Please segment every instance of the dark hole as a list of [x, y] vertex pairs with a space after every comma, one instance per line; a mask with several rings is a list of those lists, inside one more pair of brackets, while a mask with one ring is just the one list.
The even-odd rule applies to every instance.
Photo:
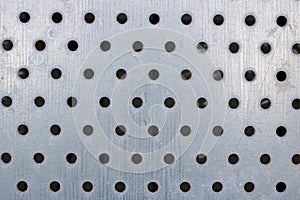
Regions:
[[254, 71], [251, 70], [247, 70], [249, 71], [246, 71], [245, 75], [245, 79], [248, 81], [253, 81], [254, 80], [256, 76]]
[[19, 16], [20, 21], [23, 23], [27, 23], [30, 19], [30, 17], [29, 13], [25, 12], [21, 12]]
[[222, 25], [224, 21], [224, 17], [221, 15], [215, 15], [213, 19], [214, 24], [218, 26]]
[[196, 158], [196, 162], [199, 164], [204, 164], [207, 160], [207, 156], [204, 154], [198, 154]]
[[42, 40], [38, 40], [37, 42], [36, 40], [35, 46], [36, 50], [41, 51], [43, 51], [46, 47], [46, 43]]
[[72, 40], [68, 42], [68, 49], [71, 51], [76, 51], [78, 49], [78, 45], [77, 41], [73, 40]]
[[155, 182], [151, 182], [149, 183], [147, 188], [149, 189], [147, 190], [153, 193], [157, 191], [158, 189], [158, 184]]
[[187, 14], [184, 14], [181, 19], [181, 21], [184, 25], [188, 25], [192, 22], [192, 18], [191, 15]]
[[94, 75], [94, 71], [92, 69], [88, 68], [89, 69], [85, 69], [84, 72], [84, 77], [87, 79], [92, 79]]
[[28, 127], [24, 124], [22, 124], [18, 126], [18, 130], [19, 134], [24, 135], [26, 135], [28, 132]]
[[286, 133], [287, 131], [285, 127], [284, 126], [280, 126], [276, 129], [276, 133], [279, 137], [283, 137]]
[[256, 20], [254, 16], [252, 15], [248, 15], [245, 19], [245, 21], [246, 25], [251, 26], [253, 26], [255, 24]]
[[284, 16], [280, 16], [276, 19], [278, 20], [276, 21], [278, 26], [282, 27], [286, 25], [287, 21], [287, 18]]
[[262, 156], [261, 154], [260, 161], [262, 164], [266, 164], [270, 163], [271, 159], [269, 155], [267, 154], [263, 154]]
[[63, 18], [61, 13], [57, 12], [56, 12], [52, 14], [52, 21], [55, 23], [60, 23], [62, 21], [62, 17]]
[[286, 188], [286, 184], [283, 182], [278, 182], [276, 185], [276, 190], [281, 193], [282, 192], [284, 192]]
[[74, 97], [70, 97], [67, 99], [67, 103], [69, 107], [75, 107], [77, 104], [77, 99]]
[[125, 24], [127, 21], [127, 15], [124, 13], [120, 13], [119, 15], [118, 13], [117, 20], [120, 24]]
[[253, 135], [254, 135], [255, 131], [255, 128], [252, 126], [247, 126], [244, 130], [245, 135], [249, 137]]
[[215, 72], [214, 70], [213, 77], [214, 79], [218, 81], [221, 81], [219, 80], [223, 79], [223, 72], [220, 70], [216, 70]]
[[38, 107], [42, 107], [45, 103], [45, 102], [44, 98], [39, 96], [40, 97], [36, 97], [34, 101], [35, 105]]
[[282, 71], [278, 71], [280, 72], [277, 72], [276, 76], [277, 80], [281, 82], [285, 81], [287, 76], [286, 73], [287, 72]]
[[188, 192], [190, 189], [191, 188], [190, 183], [186, 182], [182, 182], [180, 185], [180, 188], [182, 192]]
[[200, 52], [204, 53], [203, 52], [207, 51], [208, 47], [208, 44], [205, 42], [199, 42], [197, 46], [197, 48]]
[[134, 51], [139, 52], [143, 50], [143, 43], [139, 41], [135, 41], [137, 42], [134, 42], [132, 48], [133, 46]]
[[186, 69], [181, 72], [181, 76], [183, 80], [189, 80], [192, 76], [192, 74], [190, 70]]
[[76, 161], [77, 160], [77, 156], [73, 153], [68, 153], [70, 154], [67, 154], [66, 158], [67, 162], [71, 163], [69, 164], [74, 164]]
[[164, 104], [167, 108], [172, 108], [175, 104], [175, 100], [171, 97], [169, 97], [165, 99]]
[[299, 55], [300, 53], [300, 43], [295, 43], [297, 44], [294, 44], [292, 48], [292, 52], [297, 55]]
[[264, 54], [268, 54], [271, 50], [271, 45], [268, 43], [263, 43], [261, 46], [261, 50]]
[[21, 68], [20, 70], [19, 68], [18, 75], [21, 79], [25, 79], [28, 78], [29, 75], [29, 71], [25, 68]]
[[116, 76], [118, 79], [125, 79], [127, 74], [127, 72], [123, 69], [119, 69], [118, 71], [117, 69]]
[[56, 181], [54, 181], [50, 183], [50, 187], [51, 191], [56, 192], [60, 190], [60, 183]]
[[292, 107], [295, 109], [300, 109], [300, 99], [294, 99], [292, 103]]
[[238, 163], [239, 159], [238, 155], [236, 154], [232, 154], [228, 157], [228, 161], [230, 164], [234, 164]]
[[197, 106], [202, 109], [203, 108], [204, 108], [208, 105], [208, 101], [204, 98], [202, 97], [198, 99], [197, 102]]
[[110, 104], [110, 99], [107, 97], [102, 97], [99, 101], [100, 106], [103, 107], [108, 107]]
[[267, 98], [265, 98], [261, 100], [260, 104], [263, 109], [268, 109], [271, 105], [271, 101]]
[[244, 190], [247, 192], [252, 192], [254, 190], [255, 186], [252, 182], [247, 182], [244, 186]]
[[44, 160], [44, 155], [40, 153], [36, 153], [34, 156], [34, 161], [37, 163], [42, 163]]
[[4, 96], [2, 99], [2, 105], [6, 107], [8, 107], [12, 105], [12, 101], [11, 97], [7, 96]]
[[28, 186], [26, 182], [24, 181], [20, 181], [19, 183], [18, 181], [17, 187], [19, 191], [24, 192], [28, 189]]
[[175, 50], [176, 46], [174, 42], [170, 41], [168, 41], [165, 45], [165, 49], [167, 52], [171, 52]]
[[299, 154], [295, 154], [294, 156], [293, 154], [292, 160], [293, 164], [297, 165], [300, 164], [300, 155]]
[[11, 155], [8, 153], [3, 153], [1, 156], [1, 160], [5, 163], [7, 164], [8, 163], [11, 161]]
[[118, 125], [115, 129], [115, 131], [118, 136], [122, 136], [125, 135], [126, 131], [126, 130], [125, 126], [121, 125]]
[[61, 77], [62, 73], [60, 69], [56, 68], [54, 68], [53, 70], [52, 68], [51, 74], [52, 78], [57, 79], [59, 79]]
[[54, 136], [55, 134], [55, 136], [60, 134], [61, 130], [60, 126], [56, 124], [54, 125], [52, 125], [50, 129], [50, 131]]
[[135, 97], [132, 101], [132, 105], [136, 108], [138, 108], [142, 106], [143, 102], [143, 100], [139, 97]]
[[125, 191], [126, 187], [125, 183], [121, 182], [117, 182], [115, 185], [115, 189], [117, 192], [121, 192], [120, 193]]
[[105, 51], [109, 51], [111, 47], [111, 45], [109, 41], [102, 41], [100, 45], [100, 49], [105, 52]]
[[155, 24], [159, 23], [160, 19], [159, 15], [155, 13], [154, 13], [150, 15], [149, 19], [150, 23], [155, 25]]
[[86, 192], [91, 192], [93, 188], [93, 184], [92, 183], [87, 181], [88, 182], [84, 182], [82, 186], [83, 190]]
[[214, 192], [220, 192], [222, 189], [223, 188], [222, 183], [218, 182], [215, 182], [214, 184], [213, 182], [212, 189]]
[[149, 71], [148, 75], [151, 80], [155, 80], [159, 78], [159, 71], [155, 69], [153, 69]]
[[233, 109], [236, 109], [239, 105], [239, 100], [237, 98], [233, 98], [229, 100], [229, 107]]
[[159, 128], [157, 126], [153, 125], [148, 128], [148, 132], [151, 136], [155, 136], [158, 135], [159, 131]]
[[229, 45], [229, 49], [231, 53], [237, 53], [239, 50], [239, 44], [235, 42], [234, 42]]
[[84, 15], [86, 16], [84, 18], [86, 23], [90, 24], [94, 22], [95, 18], [95, 15], [92, 13], [88, 13]]
[[5, 40], [2, 42], [2, 46], [4, 50], [8, 51], [12, 49], [13, 47], [13, 42], [10, 40]]

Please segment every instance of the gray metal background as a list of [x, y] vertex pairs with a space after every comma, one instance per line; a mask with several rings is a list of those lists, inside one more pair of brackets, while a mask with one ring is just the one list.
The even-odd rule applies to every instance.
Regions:
[[[1, 106], [0, 125], [1, 136], [0, 143], [0, 153], [9, 152], [13, 160], [7, 164], [0, 162], [0, 198], [4, 200], [9, 199], [293, 199], [300, 199], [299, 165], [294, 165], [291, 160], [292, 156], [300, 152], [299, 111], [292, 108], [291, 101], [300, 96], [300, 56], [293, 54], [291, 49], [293, 44], [300, 41], [299, 27], [300, 23], [300, 1], [260, 0], [250, 1], [232, 0], [198, 1], [194, 0], [178, 1], [165, 0], [131, 1], [83, 1], [61, 0], [49, 1], [33, 0], [27, 1], [5, 0], [0, 2], [0, 41], [9, 38], [14, 42], [13, 51], [0, 51], [0, 96], [10, 96], [13, 100], [12, 106], [8, 108]], [[200, 150], [202, 139], [197, 137], [188, 150], [171, 165], [151, 172], [141, 173], [123, 172], [101, 165], [78, 135], [72, 109], [65, 103], [68, 97], [73, 96], [74, 86], [82, 72], [81, 67], [95, 48], [99, 47], [101, 41], [119, 34], [121, 39], [123, 32], [143, 28], [148, 28], [173, 30], [196, 42], [205, 41], [209, 46], [207, 54], [215, 66], [209, 70], [222, 69], [224, 73], [223, 83], [226, 98], [219, 101], [225, 105], [224, 132], [207, 156], [209, 160], [200, 166], [195, 159]], [[31, 73], [28, 79], [22, 80], [17, 76], [18, 68], [27, 66]], [[272, 46], [272, 51], [267, 56], [261, 53], [259, 45], [267, 40]], [[38, 53], [33, 46], [37, 39], [43, 39], [47, 45], [46, 50]], [[244, 72], [248, 69], [253, 69], [256, 73], [256, 80], [248, 83], [244, 78]], [[23, 24], [18, 21], [18, 14], [26, 10], [31, 16], [29, 23]], [[283, 84], [276, 81], [276, 72], [283, 68], [287, 73], [287, 79]], [[249, 12], [256, 17], [256, 24], [252, 27], [245, 26], [244, 19]], [[51, 20], [51, 14], [56, 11], [63, 13], [63, 21], [59, 24], [54, 24]], [[240, 99], [240, 106], [236, 109], [229, 109], [226, 102], [233, 97]], [[269, 110], [262, 110], [259, 105], [260, 100], [266, 97], [273, 102]], [[288, 20], [288, 24], [282, 28], [276, 25], [276, 17], [284, 14]], [[51, 78], [50, 72], [55, 66], [62, 70], [62, 78], [55, 80]], [[52, 124], [59, 124], [63, 130], [59, 136], [53, 136], [49, 130]], [[233, 41], [240, 43], [240, 51], [236, 54], [229, 53], [228, 46]], [[70, 52], [67, 48], [67, 42], [73, 38], [79, 45], [78, 51]], [[84, 14], [92, 11], [96, 17], [95, 22], [91, 24], [84, 23]], [[32, 103], [36, 96], [43, 96], [46, 101], [45, 106], [38, 108]], [[160, 14], [160, 22], [156, 25], [150, 25], [148, 18], [151, 13]], [[224, 24], [220, 26], [213, 25], [214, 14], [222, 14], [225, 19]], [[244, 128], [249, 125], [255, 126], [257, 132], [251, 137], [244, 136]], [[17, 126], [23, 123], [28, 125], [29, 133], [24, 136], [17, 133]], [[184, 13], [190, 13], [193, 19], [190, 25], [183, 25], [180, 20]], [[114, 184], [119, 181], [126, 183], [126, 190], [122, 194], [115, 191]], [[147, 184], [152, 181], [158, 182], [159, 190], [153, 194], [147, 190]], [[117, 13], [127, 13], [128, 21], [123, 25], [116, 22]], [[155, 38], [155, 44], [161, 43], [162, 48], [172, 35], [163, 35]], [[84, 192], [81, 185], [85, 181], [91, 181], [95, 186], [91, 192]], [[287, 127], [287, 134], [283, 137], [276, 136], [276, 127], [281, 125]], [[238, 154], [240, 159], [236, 165], [228, 164], [228, 156], [233, 153]], [[33, 155], [38, 152], [44, 153], [45, 161], [40, 164], [34, 162]], [[259, 158], [264, 153], [271, 155], [271, 163], [264, 165], [260, 163]], [[55, 180], [60, 182], [61, 188], [58, 192], [51, 191], [48, 184]], [[65, 158], [70, 151], [77, 155], [77, 163], [69, 164]], [[15, 184], [22, 180], [28, 183], [27, 191], [19, 192]], [[276, 182], [286, 182], [287, 187], [284, 192], [278, 193], [275, 188]], [[144, 29], [144, 47], [151, 42], [151, 30]], [[179, 185], [184, 181], [191, 183], [191, 190], [185, 193], [181, 191]], [[196, 46], [192, 49], [177, 41], [176, 49], [182, 49], [187, 52], [197, 51]], [[218, 194], [212, 190], [212, 184], [218, 181], [223, 184], [223, 189]], [[256, 185], [254, 191], [250, 193], [244, 191], [245, 182], [252, 182]], [[142, 151], [137, 142], [130, 145], [129, 151]], [[163, 133], [162, 141], [166, 141], [172, 132], [167, 130]], [[120, 142], [116, 136], [114, 144], [126, 146], [126, 140]], [[118, 40], [119, 44], [111, 42], [112, 49], [122, 45], [122, 40]], [[124, 41], [135, 41], [134, 35], [124, 37]], [[208, 131], [199, 124], [199, 133], [204, 134]], [[166, 94], [164, 90], [159, 91], [155, 98], [160, 99], [159, 94]], [[101, 86], [109, 91], [111, 84]], [[115, 76], [110, 77], [108, 72], [107, 80], [114, 80]], [[139, 55], [134, 54], [132, 64]], [[195, 83], [193, 87], [206, 87]], [[209, 102], [208, 110], [215, 106]], [[206, 118], [204, 113], [204, 119], [211, 118], [209, 112]], [[210, 123], [216, 125], [212, 116]], [[208, 88], [212, 96], [215, 91]], [[175, 110], [174, 115], [181, 114]], [[191, 104], [195, 104], [195, 100], [191, 100]], [[127, 59], [127, 65], [132, 62]]]

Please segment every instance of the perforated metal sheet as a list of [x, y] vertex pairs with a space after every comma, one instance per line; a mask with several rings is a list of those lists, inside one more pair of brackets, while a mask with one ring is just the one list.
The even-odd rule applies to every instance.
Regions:
[[216, 1], [173, 1], [169, 0], [129, 1], [83, 1], [61, 0], [49, 1], [31, 0], [25, 1], [0, 1], [0, 64], [0, 97], [2, 101], [0, 112], [0, 152], [1, 156], [0, 171], [0, 199], [206, 199], [300, 199], [299, 165], [300, 161], [300, 99], [300, 28], [300, 1], [261, 0], [253, 1], [230, 0]]

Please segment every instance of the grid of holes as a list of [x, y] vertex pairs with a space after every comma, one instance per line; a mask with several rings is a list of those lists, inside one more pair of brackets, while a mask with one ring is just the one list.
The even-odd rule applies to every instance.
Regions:
[[[260, 49], [263, 54], [269, 54], [272, 49], [272, 44], [265, 42], [260, 45]], [[256, 72], [250, 69], [243, 74], [246, 81], [254, 81], [256, 76]], [[9, 39], [3, 39], [2, 46], [5, 51], [9, 51], [13, 49], [13, 41]], [[37, 40], [34, 44], [36, 51], [44, 51], [46, 48], [46, 42], [42, 40]], [[284, 82], [288, 76], [284, 70], [279, 70], [275, 76], [278, 82]], [[19, 17], [20, 23], [28, 23], [30, 20], [30, 14], [26, 12], [20, 12]], [[222, 15], [218, 14], [211, 19], [216, 26], [221, 26], [225, 20]], [[29, 69], [25, 68], [20, 68], [17, 73], [21, 79], [27, 79], [29, 76]], [[192, 23], [192, 16], [189, 14], [182, 14], [181, 21], [183, 25], [188, 25]], [[201, 109], [205, 108], [208, 104], [207, 100], [203, 97], [197, 99], [195, 105]], [[115, 190], [120, 193], [126, 191], [126, 183], [119, 181], [114, 186]], [[62, 75], [62, 71], [58, 68], [53, 68], [50, 73], [53, 79], [60, 79]], [[228, 104], [231, 109], [239, 108], [240, 100], [236, 98], [230, 98]], [[11, 96], [3, 96], [1, 102], [4, 107], [10, 107], [13, 102]], [[66, 47], [71, 51], [76, 51], [78, 48], [78, 42], [74, 40], [69, 40]], [[17, 129], [19, 134], [25, 136], [29, 131], [27, 124], [20, 124]], [[50, 131], [54, 136], [58, 136], [61, 132], [61, 127], [57, 123], [51, 126]], [[10, 153], [6, 152], [1, 154], [1, 159], [3, 163], [8, 164], [12, 161], [12, 157]], [[35, 163], [40, 164], [44, 162], [45, 158], [42, 153], [37, 153], [32, 156]], [[126, 13], [121, 13], [117, 15], [116, 19], [119, 24], [125, 24], [128, 20]], [[247, 15], [244, 21], [247, 26], [253, 26], [256, 22], [256, 18], [252, 15]], [[271, 157], [267, 154], [262, 154], [259, 159], [262, 165], [268, 165], [271, 161]], [[208, 158], [205, 154], [198, 154], [196, 158], [196, 163], [202, 165], [206, 163]], [[91, 24], [95, 21], [95, 15], [92, 13], [86, 13], [83, 18], [86, 23]], [[236, 42], [232, 42], [228, 48], [231, 53], [238, 53], [240, 49], [240, 45]], [[54, 12], [51, 18], [54, 23], [60, 23], [63, 19], [63, 15], [58, 12]], [[149, 22], [154, 25], [160, 23], [160, 16], [154, 13], [149, 16]], [[260, 102], [261, 108], [266, 109], [270, 108], [271, 104], [271, 100], [267, 98], [262, 98]], [[191, 188], [191, 184], [187, 181], [180, 183], [179, 187], [182, 192], [188, 192]], [[252, 125], [244, 128], [244, 134], [248, 137], [255, 135], [255, 129]], [[77, 163], [77, 156], [73, 153], [66, 154], [66, 161], [71, 164]], [[92, 182], [87, 181], [82, 184], [82, 189], [86, 192], [91, 192], [94, 186]], [[284, 16], [279, 16], [276, 21], [278, 27], [285, 27], [288, 19]], [[285, 126], [279, 126], [276, 130], [276, 135], [281, 138], [288, 132]], [[228, 162], [233, 165], [237, 164], [239, 160], [239, 156], [233, 152], [228, 158]], [[52, 181], [49, 185], [51, 191], [56, 192], [61, 189], [59, 181]], [[159, 185], [155, 182], [151, 182], [147, 184], [147, 188], [151, 193], [158, 191]], [[188, 81], [192, 76], [192, 72], [188, 69], [181, 71], [181, 78]], [[16, 184], [19, 191], [24, 192], [28, 189], [28, 185], [26, 181], [21, 181]], [[45, 104], [45, 99], [39, 96], [34, 99], [35, 107], [43, 107]], [[120, 125], [115, 128], [115, 132], [118, 136], [122, 136], [126, 134], [126, 127]], [[153, 69], [148, 73], [150, 80], [155, 80], [159, 78], [159, 70]], [[279, 182], [274, 185], [277, 192], [284, 192], [287, 186], [284, 182]], [[135, 97], [132, 101], [132, 105], [136, 108], [143, 106], [143, 100], [139, 97]], [[165, 44], [165, 49], [168, 53], [174, 51], [176, 46], [174, 42], [170, 41]], [[175, 101], [171, 96], [165, 99], [164, 104], [167, 108], [171, 108], [175, 105]], [[139, 52], [143, 50], [143, 43], [137, 40], [132, 46], [134, 51]], [[214, 182], [211, 189], [215, 192], [220, 192], [223, 188], [222, 182]], [[101, 97], [99, 103], [101, 107], [108, 107], [110, 104], [110, 99], [107, 97]], [[251, 182], [246, 182], [243, 189], [247, 192], [252, 192], [255, 188], [255, 184]], [[220, 126], [215, 126], [211, 132], [216, 136], [221, 136], [223, 133], [223, 128]], [[116, 73], [116, 77], [121, 80], [126, 78], [126, 69], [119, 69]], [[109, 41], [103, 41], [100, 45], [101, 50], [106, 51], [110, 51], [111, 45]], [[200, 52], [204, 52], [208, 50], [208, 44], [205, 42], [199, 42], [197, 48]], [[212, 75], [216, 81], [220, 81], [224, 75], [221, 70], [216, 70]], [[69, 97], [66, 102], [69, 107], [75, 107], [77, 104], [77, 99], [74, 97]], [[92, 79], [94, 75], [93, 69], [86, 69], [83, 74], [86, 79]], [[290, 50], [295, 54], [300, 56], [300, 43], [295, 43]], [[83, 133], [88, 136], [93, 133], [93, 127], [87, 124], [83, 129]], [[296, 110], [300, 110], [300, 99], [297, 98], [292, 101], [291, 106]], [[294, 154], [291, 158], [291, 162], [296, 165], [300, 164], [300, 154]], [[149, 134], [153, 136], [157, 135], [159, 131], [156, 126], [150, 126], [148, 130]], [[187, 125], [180, 128], [181, 135], [187, 136], [191, 131]], [[102, 164], [109, 162], [109, 156], [106, 154], [100, 154], [99, 159]], [[166, 163], [170, 164], [175, 160], [172, 154], [167, 154], [164, 158]], [[139, 154], [133, 154], [132, 161], [136, 164], [140, 163], [142, 159]]]

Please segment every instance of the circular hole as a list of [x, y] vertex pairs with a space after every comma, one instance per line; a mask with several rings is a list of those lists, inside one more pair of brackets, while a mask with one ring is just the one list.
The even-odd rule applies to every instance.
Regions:
[[188, 192], [190, 190], [191, 186], [189, 182], [182, 182], [180, 185], [180, 190], [183, 192]]
[[17, 187], [19, 191], [24, 192], [28, 189], [28, 186], [26, 182], [25, 181], [21, 181], [17, 183]]
[[237, 53], [239, 50], [239, 44], [235, 42], [234, 42], [229, 45], [229, 49], [231, 53]]
[[125, 24], [127, 21], [127, 15], [125, 13], [121, 13], [117, 15], [117, 19], [118, 23], [123, 24]]
[[43, 97], [38, 96], [38, 98], [37, 96], [34, 100], [34, 102], [37, 107], [42, 107], [43, 105], [44, 107], [45, 101]]
[[67, 153], [66, 159], [68, 163], [73, 164], [76, 162], [77, 158], [77, 156], [73, 153], [69, 153], [68, 155]]
[[175, 103], [175, 100], [171, 97], [169, 97], [165, 99], [164, 104], [167, 108], [171, 108], [174, 107]]
[[139, 97], [135, 97], [134, 99], [133, 97], [132, 104], [135, 108], [138, 108], [142, 106], [143, 104], [143, 100]]
[[287, 18], [284, 16], [279, 16], [276, 21], [278, 26], [282, 27], [286, 25], [287, 21]]
[[271, 45], [268, 43], [263, 43], [260, 48], [262, 52], [262, 53], [267, 54], [271, 51]]
[[270, 163], [271, 159], [269, 155], [267, 154], [263, 154], [262, 156], [261, 154], [260, 161], [262, 164], [266, 164]]
[[44, 161], [44, 155], [40, 153], [36, 153], [33, 158], [35, 162], [40, 164], [41, 163]]
[[148, 75], [151, 80], [155, 80], [158, 79], [159, 75], [159, 74], [158, 70], [154, 69], [153, 69], [149, 71]]
[[175, 158], [173, 154], [169, 153], [165, 155], [164, 158], [164, 162], [167, 164], [172, 164], [174, 162]]
[[42, 51], [46, 48], [46, 44], [43, 40], [39, 40], [35, 42], [35, 46], [36, 50], [41, 51]]
[[124, 182], [117, 182], [115, 185], [115, 190], [120, 193], [124, 192], [126, 188], [126, 186]]
[[1, 101], [3, 106], [8, 107], [12, 105], [12, 101], [11, 97], [7, 96], [3, 96], [5, 97], [2, 97], [2, 101]]
[[142, 162], [142, 156], [141, 155], [136, 153], [137, 154], [133, 154], [131, 158], [131, 160], [134, 164], [138, 164]]
[[26, 23], [30, 20], [30, 16], [29, 13], [25, 12], [21, 12], [19, 15], [19, 18], [22, 23]]
[[300, 53], [300, 43], [295, 43], [297, 44], [294, 44], [292, 48], [292, 52], [297, 55], [299, 55]]
[[223, 16], [218, 14], [219, 15], [215, 15], [213, 19], [214, 24], [218, 26], [222, 25], [224, 21], [224, 17]]
[[160, 19], [159, 15], [155, 13], [154, 13], [150, 15], [149, 19], [150, 23], [154, 25], [158, 23], [159, 23]]
[[74, 97], [70, 97], [67, 99], [67, 103], [69, 107], [75, 107], [77, 104], [77, 99]]
[[59, 79], [61, 77], [62, 73], [60, 69], [57, 68], [53, 68], [55, 69], [52, 69], [51, 74], [52, 78], [55, 79]]
[[3, 153], [1, 156], [1, 158], [2, 162], [7, 164], [8, 163], [11, 161], [11, 155], [8, 153]]
[[215, 182], [214, 184], [213, 182], [212, 189], [214, 192], [220, 192], [221, 191], [223, 187], [222, 183], [218, 182]]
[[206, 155], [201, 153], [202, 154], [198, 154], [196, 158], [196, 162], [199, 164], [204, 164], [207, 160], [207, 156]]
[[239, 160], [239, 158], [237, 154], [231, 154], [228, 158], [228, 162], [231, 164], [237, 164]]
[[110, 104], [110, 99], [107, 97], [103, 97], [101, 98], [100, 98], [99, 102], [100, 106], [105, 108], [109, 106]]
[[18, 126], [18, 130], [19, 134], [24, 135], [26, 135], [28, 132], [28, 127], [24, 124], [22, 124]]
[[187, 136], [190, 135], [191, 131], [191, 128], [189, 126], [185, 125], [180, 128], [180, 132], [183, 136]]
[[280, 192], [284, 192], [286, 188], [286, 184], [283, 182], [278, 182], [276, 185], [276, 191], [282, 193]]
[[246, 71], [245, 75], [245, 79], [248, 81], [253, 81], [254, 80], [256, 76], [254, 71], [251, 70], [247, 70], [249, 71]]
[[9, 51], [13, 48], [13, 42], [10, 40], [5, 40], [2, 42], [2, 46], [4, 50]]
[[60, 183], [56, 181], [54, 181], [50, 183], [50, 190], [54, 192], [58, 192], [60, 189]]
[[187, 14], [185, 14], [181, 17], [181, 21], [184, 25], [188, 25], [192, 22], [192, 18], [191, 15]]
[[60, 134], [61, 133], [61, 129], [59, 125], [55, 124], [51, 126], [50, 131], [52, 134], [56, 136]]
[[181, 74], [181, 78], [184, 80], [189, 80], [192, 76], [192, 72], [190, 70], [186, 69], [182, 71]]
[[122, 125], [118, 125], [115, 129], [115, 133], [119, 136], [121, 136], [125, 135], [126, 131], [126, 127]]
[[133, 51], [139, 52], [143, 50], [143, 43], [139, 41], [137, 41], [133, 43], [132, 48], [135, 50]]
[[85, 125], [83, 128], [83, 133], [87, 136], [88, 136], [92, 135], [93, 131], [93, 127], [90, 125]]
[[283, 137], [286, 133], [287, 131], [285, 127], [284, 126], [280, 126], [276, 129], [276, 133], [279, 137]]
[[110, 158], [108, 154], [105, 153], [101, 153], [103, 154], [100, 154], [99, 159], [100, 163], [103, 164], [107, 164], [109, 162]]
[[252, 182], [247, 182], [246, 184], [245, 182], [244, 189], [246, 192], [252, 192], [254, 190], [255, 186]]
[[221, 70], [217, 70], [213, 72], [213, 78], [218, 81], [221, 81], [219, 80], [223, 79], [223, 72]]
[[82, 189], [86, 192], [91, 192], [93, 189], [93, 184], [91, 182], [87, 181], [82, 184]]
[[215, 136], [221, 136], [223, 133], [223, 128], [220, 126], [215, 126], [212, 131]]
[[271, 105], [271, 101], [267, 98], [265, 98], [261, 100], [260, 104], [263, 109], [268, 109]]
[[157, 126], [153, 125], [148, 128], [148, 132], [151, 136], [155, 136], [158, 135], [159, 131], [159, 128]]
[[28, 69], [24, 68], [21, 68], [20, 70], [19, 68], [18, 75], [21, 79], [25, 79], [28, 78], [29, 74], [29, 73]]
[[123, 69], [118, 69], [116, 73], [116, 77], [119, 79], [125, 79], [127, 74], [127, 72]]
[[165, 49], [167, 52], [171, 52], [175, 50], [176, 46], [174, 42], [170, 41], [168, 41], [165, 45]]
[[69, 50], [72, 51], [76, 51], [78, 49], [78, 45], [77, 41], [74, 40], [70, 40], [72, 41], [69, 41], [67, 45]]
[[294, 99], [292, 103], [292, 107], [295, 109], [300, 109], [300, 99]]
[[279, 71], [278, 73], [277, 71], [276, 77], [279, 82], [281, 82], [285, 81], [287, 76], [286, 74], [287, 73], [283, 71]]
[[239, 100], [236, 98], [231, 98], [229, 101], [229, 107], [233, 109], [236, 109], [239, 105]]
[[255, 128], [252, 126], [247, 126], [244, 130], [245, 135], [249, 137], [252, 137], [250, 136], [254, 135], [255, 131]]
[[158, 189], [158, 184], [155, 182], [152, 182], [148, 183], [148, 187], [147, 185], [148, 191], [149, 191], [153, 193], [157, 191]]
[[100, 49], [105, 52], [110, 50], [111, 46], [110, 42], [108, 41], [102, 41], [100, 45]]
[[197, 46], [197, 49], [202, 53], [206, 51], [207, 51], [208, 47], [208, 44], [204, 42], [199, 42]]
[[246, 15], [245, 21], [246, 25], [251, 26], [253, 26], [255, 24], [256, 20], [254, 16], [252, 15], [248, 15], [247, 17]]
[[297, 165], [300, 164], [300, 155], [299, 154], [295, 154], [294, 156], [293, 154], [292, 160], [293, 164]]
[[88, 68], [89, 69], [85, 69], [84, 72], [84, 77], [87, 79], [92, 79], [94, 75], [94, 71], [92, 69]]
[[198, 99], [197, 102], [197, 106], [202, 109], [206, 107], [208, 105], [208, 101], [204, 98], [202, 97]]
[[92, 13], [86, 13], [84, 17], [86, 23], [90, 24], [94, 22], [95, 18], [95, 15]]
[[61, 22], [63, 18], [61, 13], [57, 12], [56, 12], [52, 14], [52, 21], [55, 23], [60, 23]]

